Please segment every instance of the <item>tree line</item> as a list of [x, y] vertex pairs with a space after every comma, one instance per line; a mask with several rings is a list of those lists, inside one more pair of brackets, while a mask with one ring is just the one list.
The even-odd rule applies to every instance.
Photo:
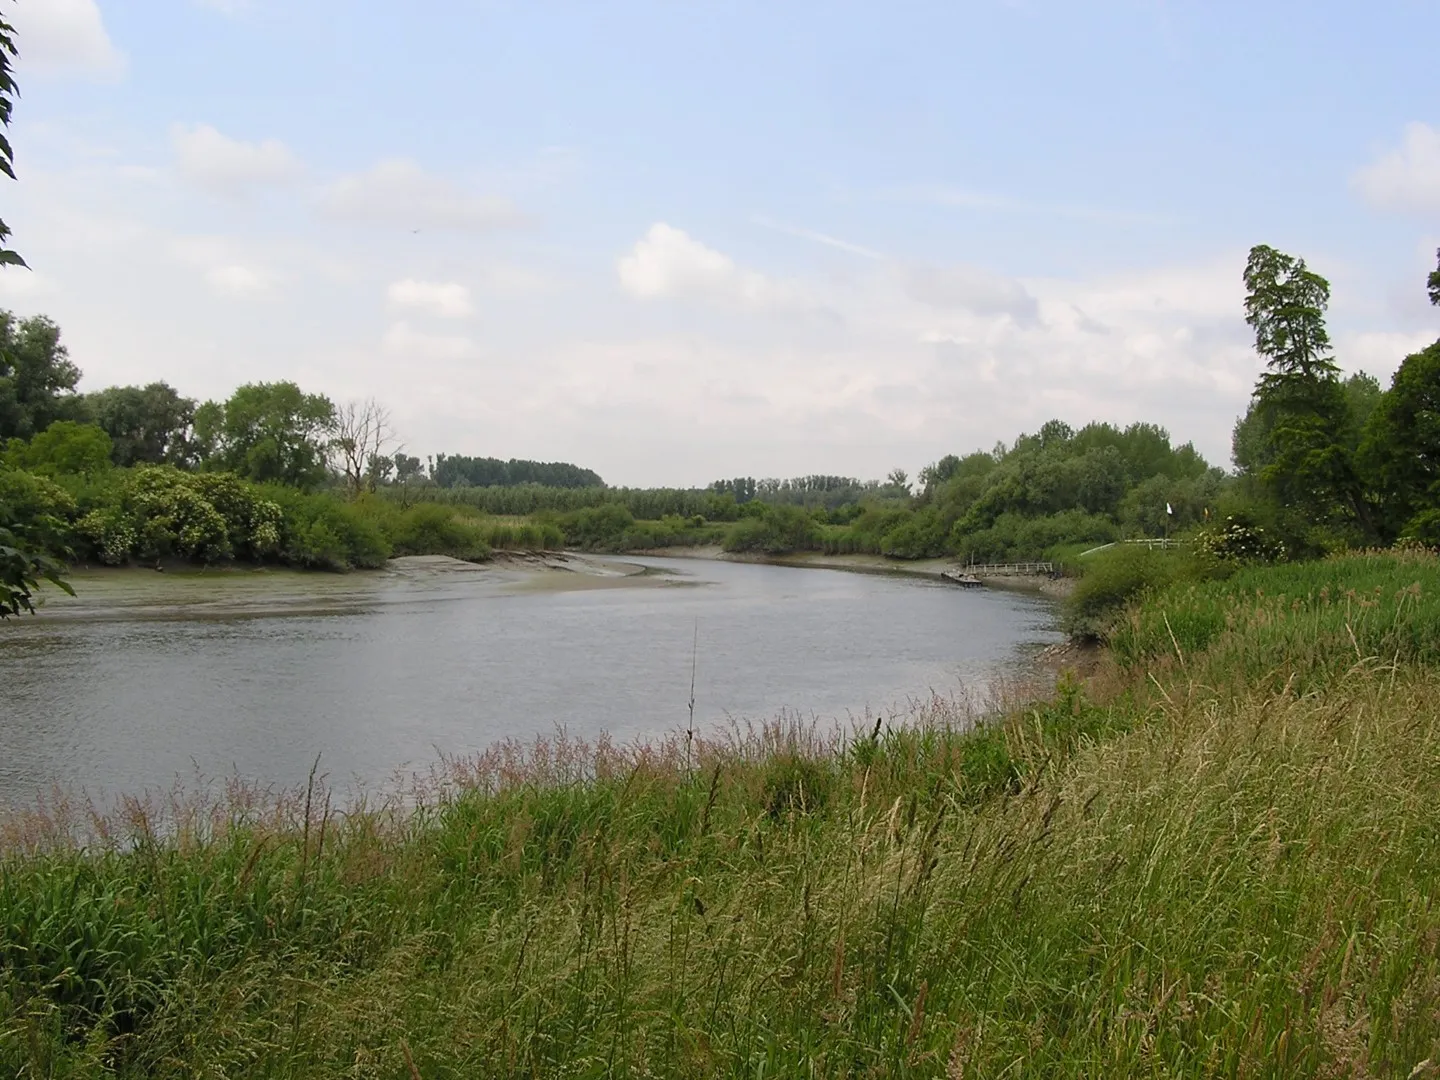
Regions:
[[[0, 509], [7, 558], [14, 562], [28, 533], [42, 555], [120, 562], [166, 558], [275, 560], [305, 566], [377, 565], [388, 553], [425, 547], [399, 539], [399, 518], [373, 529], [377, 518], [437, 503], [471, 518], [529, 516], [545, 543], [615, 551], [712, 542], [733, 551], [871, 553], [904, 559], [944, 556], [972, 562], [1057, 557], [1127, 538], [1181, 535], [1208, 528], [1229, 530], [1235, 550], [1307, 557], [1342, 548], [1410, 541], [1440, 547], [1440, 342], [1404, 360], [1387, 390], [1365, 373], [1342, 377], [1324, 324], [1330, 285], [1301, 260], [1262, 245], [1253, 249], [1244, 269], [1246, 316], [1265, 366], [1232, 437], [1234, 472], [1224, 471], [1153, 423], [1070, 425], [1058, 419], [989, 450], [943, 457], [922, 470], [915, 488], [900, 469], [879, 482], [819, 474], [786, 480], [735, 478], [697, 489], [611, 489], [591, 470], [568, 464], [440, 455], [426, 463], [394, 447], [387, 412], [373, 401], [342, 406], [289, 382], [247, 384], [223, 401], [198, 405], [163, 382], [78, 393], [79, 373], [51, 320], [0, 313]], [[486, 547], [475, 532], [469, 541], [435, 541], [435, 548], [474, 554]], [[1440, 293], [1439, 267], [1426, 281], [1432, 300]], [[327, 496], [323, 511], [299, 496]]]

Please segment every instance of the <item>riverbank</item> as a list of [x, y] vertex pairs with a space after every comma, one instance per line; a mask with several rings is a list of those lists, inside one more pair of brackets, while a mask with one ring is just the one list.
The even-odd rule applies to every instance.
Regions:
[[40, 1075], [573, 1076], [658, 1075], [1430, 1076], [1440, 1055], [1440, 917], [1432, 806], [1440, 775], [1440, 568], [1433, 557], [1382, 555], [1255, 571], [1151, 596], [1088, 685], [1065, 680], [1051, 701], [1016, 701], [978, 730], [953, 702], [927, 701], [903, 722], [842, 735], [790, 720], [716, 739], [685, 737], [626, 747], [561, 738], [503, 745], [437, 773], [414, 806], [369, 804], [338, 816], [320, 789], [194, 808], [175, 842], [160, 842], [142, 813], [110, 824], [109, 842], [82, 852], [65, 844], [63, 822], [37, 823], [28, 850], [11, 835], [0, 896], [0, 1066]]
[[[481, 563], [441, 555], [407, 556], [388, 560], [382, 568], [335, 573], [278, 567], [226, 565], [207, 568], [176, 560], [153, 567], [74, 567], [66, 575], [76, 594], [72, 596], [48, 587], [40, 595], [36, 616], [41, 622], [55, 618], [118, 618], [327, 612], [385, 602], [390, 596], [389, 586], [400, 581], [433, 589], [459, 589], [504, 592], [654, 587], [670, 582], [637, 562], [572, 553], [496, 551]], [[30, 618], [16, 621], [17, 627], [29, 624]]]
[[[728, 552], [718, 545], [632, 550], [627, 555], [739, 562], [804, 568], [840, 570], [865, 573], [882, 573], [941, 580], [949, 573], [966, 571], [965, 565], [948, 558], [902, 560], [861, 553], [829, 555], [815, 552], [798, 552], [782, 555]], [[1057, 599], [1064, 598], [1074, 587], [1074, 579], [1033, 574], [987, 575], [982, 582], [987, 587], [1039, 593]]]

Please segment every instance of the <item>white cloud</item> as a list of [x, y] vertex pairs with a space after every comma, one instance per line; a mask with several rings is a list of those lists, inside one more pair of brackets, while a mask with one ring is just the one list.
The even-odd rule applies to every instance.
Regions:
[[1424, 349], [1436, 341], [1438, 335], [1434, 329], [1414, 332], [1376, 331], [1338, 334], [1336, 338], [1335, 358], [1347, 372], [1364, 371], [1379, 379], [1387, 387], [1389, 378], [1405, 358]]
[[519, 293], [527, 293], [543, 291], [550, 286], [550, 281], [541, 273], [522, 267], [501, 264], [476, 268], [473, 276], [488, 289], [500, 292]]
[[1401, 146], [1386, 153], [1370, 164], [1358, 170], [1352, 178], [1353, 186], [1368, 203], [1381, 209], [1403, 211], [1432, 212], [1440, 211], [1440, 130], [1418, 122], [1407, 125]]
[[179, 264], [197, 271], [211, 292], [218, 296], [236, 299], [259, 297], [272, 293], [278, 282], [277, 275], [267, 268], [258, 254], [246, 250], [246, 245], [224, 236], [189, 236], [171, 236], [165, 246], [170, 258]]
[[478, 352], [476, 344], [465, 336], [430, 334], [417, 330], [404, 320], [394, 323], [389, 327], [383, 339], [383, 346], [386, 352], [400, 356], [411, 362], [428, 360], [441, 362], [469, 360], [475, 358]]
[[387, 291], [389, 302], [398, 307], [411, 308], [444, 318], [464, 318], [474, 313], [468, 289], [462, 284], [452, 282], [440, 283], [406, 279], [392, 282]]
[[617, 260], [616, 268], [622, 287], [633, 296], [650, 299], [691, 297], [713, 303], [760, 308], [793, 308], [807, 306], [800, 288], [792, 283], [776, 281], [756, 271], [739, 267], [727, 256], [692, 238], [684, 231], [661, 222], [653, 225], [630, 253]]
[[931, 307], [967, 311], [980, 316], [1007, 315], [1022, 324], [1034, 324], [1038, 318], [1038, 302], [1019, 281], [977, 267], [961, 265], [943, 267], [917, 266], [909, 267], [905, 274], [905, 290], [911, 297]]
[[524, 218], [508, 199], [466, 192], [447, 179], [427, 173], [415, 162], [402, 159], [381, 161], [369, 171], [344, 177], [322, 192], [320, 211], [333, 218], [385, 224], [417, 230], [426, 229], [483, 230], [520, 224]]
[[235, 297], [248, 297], [268, 292], [271, 286], [271, 280], [262, 272], [240, 264], [229, 264], [213, 267], [206, 272], [206, 279], [212, 290], [221, 295]]
[[277, 139], [250, 142], [229, 138], [210, 125], [200, 124], [191, 126], [176, 124], [171, 127], [171, 141], [181, 175], [191, 182], [218, 193], [233, 195], [255, 186], [288, 182], [300, 172], [300, 163], [285, 145]]
[[15, 27], [20, 50], [19, 65], [23, 71], [62, 75], [81, 75], [105, 79], [116, 78], [125, 73], [126, 58], [111, 41], [95, 0], [22, 0], [8, 16]]

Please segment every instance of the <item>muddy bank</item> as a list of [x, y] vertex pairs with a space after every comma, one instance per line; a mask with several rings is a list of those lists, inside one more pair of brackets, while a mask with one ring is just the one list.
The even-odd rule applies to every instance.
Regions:
[[[849, 554], [831, 555], [807, 552], [778, 555], [727, 552], [713, 545], [632, 551], [631, 555], [753, 563], [804, 568], [831, 569], [865, 573], [882, 573], [936, 579], [942, 579], [947, 572], [966, 570], [965, 565], [948, 558], [901, 560], [868, 554]], [[1074, 578], [1053, 578], [1046, 575], [986, 575], [981, 580], [986, 587], [1038, 593], [1058, 599], [1068, 595], [1074, 586]]]
[[1106, 648], [1095, 642], [1070, 639], [1065, 641], [1046, 646], [1037, 653], [1035, 659], [1045, 668], [1058, 672], [1068, 670], [1073, 671], [1083, 678], [1095, 674], [1106, 654]]
[[76, 593], [73, 597], [45, 584], [39, 592], [36, 617], [9, 621], [17, 628], [63, 619], [194, 618], [284, 614], [323, 614], [407, 602], [420, 592], [433, 598], [557, 590], [657, 586], [676, 580], [624, 559], [555, 553], [499, 552], [485, 563], [472, 563], [444, 556], [414, 556], [391, 559], [384, 568], [339, 574], [286, 568], [241, 566], [201, 567], [181, 563], [150, 567], [76, 567], [65, 574]]

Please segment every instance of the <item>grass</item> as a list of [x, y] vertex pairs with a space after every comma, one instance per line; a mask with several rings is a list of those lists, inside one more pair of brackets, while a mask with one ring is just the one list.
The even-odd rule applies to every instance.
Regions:
[[1313, 562], [1241, 569], [1226, 579], [1173, 584], [1156, 592], [1147, 603], [1131, 611], [1109, 636], [1116, 658], [1129, 669], [1152, 668], [1161, 663], [1185, 667], [1187, 655], [1199, 658], [1190, 674], [1209, 685], [1227, 681], [1248, 687], [1289, 685], [1302, 691], [1342, 678], [1358, 666], [1377, 666], [1390, 671], [1402, 664], [1440, 665], [1440, 560], [1426, 551], [1347, 554]]
[[[1433, 558], [1366, 556], [1308, 567], [1243, 572], [1225, 582], [1154, 592], [1135, 615], [1136, 647], [1085, 687], [1066, 677], [1051, 700], [1010, 707], [986, 725], [955, 702], [926, 702], [908, 722], [838, 734], [791, 720], [711, 739], [676, 737], [646, 746], [587, 745], [560, 737], [446, 763], [412, 800], [332, 812], [319, 788], [277, 800], [242, 790], [170, 812], [163, 835], [153, 807], [99, 822], [61, 808], [12, 824], [0, 865], [0, 1068], [17, 1075], [443, 1077], [500, 1076], [1432, 1076], [1440, 1071], [1440, 817], [1440, 676], [1424, 650], [1356, 657], [1349, 635], [1311, 638], [1247, 616], [1256, 590], [1293, 597], [1356, 593], [1348, 612], [1358, 649], [1393, 643], [1380, 626], [1428, 619]], [[1213, 608], [1234, 618], [1172, 662], [1154, 640], [1154, 622], [1198, 626]], [[1233, 651], [1248, 647], [1303, 674], [1323, 652], [1325, 679], [1256, 679]], [[1357, 607], [1417, 582], [1417, 598]]]
[[1179, 583], [1224, 578], [1236, 568], [1187, 547], [1154, 549], [1140, 546], [1116, 545], [1070, 565], [1080, 571], [1079, 580], [1065, 602], [1062, 619], [1066, 631], [1074, 637], [1107, 642], [1128, 609], [1143, 596]]

